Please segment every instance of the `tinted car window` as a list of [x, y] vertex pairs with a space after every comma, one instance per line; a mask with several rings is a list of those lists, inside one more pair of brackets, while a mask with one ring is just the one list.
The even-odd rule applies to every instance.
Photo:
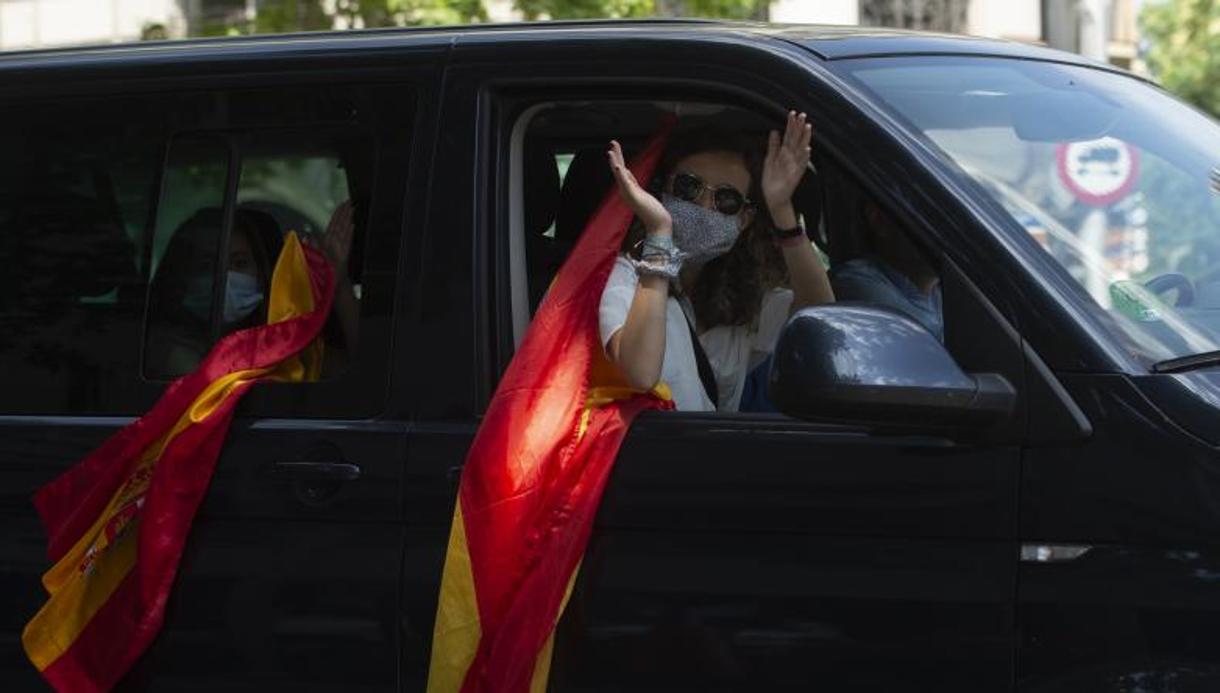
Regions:
[[[291, 387], [292, 394], [252, 393], [245, 408], [261, 415], [363, 416], [377, 411], [386, 380], [402, 198], [413, 129], [414, 93], [404, 84], [193, 91], [146, 98], [110, 96], [103, 100], [64, 98], [23, 104], [2, 113], [6, 126], [0, 138], [8, 163], [0, 178], [0, 328], [0, 414], [139, 414], [155, 401], [166, 381], [190, 370], [221, 334], [223, 289], [219, 260], [233, 249], [234, 227], [259, 236], [263, 264], [273, 264], [283, 232], [291, 229], [320, 241], [338, 201], [353, 200], [355, 233], [347, 266], [361, 341], [352, 343], [334, 318], [326, 327], [325, 383]], [[186, 309], [186, 278], [167, 268], [177, 254], [195, 271], [191, 312]]]
[[[193, 370], [220, 336], [262, 323], [272, 271], [286, 233], [295, 232], [303, 239], [324, 247], [329, 221], [341, 204], [353, 197], [344, 157], [368, 167], [370, 143], [360, 133], [322, 130], [192, 135], [176, 138], [171, 148], [154, 245], [154, 275], [150, 289], [144, 376], [165, 381]], [[336, 289], [356, 300], [336, 300], [331, 322], [324, 331], [324, 377], [333, 377], [349, 365], [357, 335], [344, 332], [356, 329], [362, 287], [346, 283]], [[230, 174], [236, 177], [236, 195], [228, 195]], [[362, 236], [362, 229], [353, 228], [354, 237]], [[371, 171], [360, 172], [368, 180]]]
[[163, 122], [149, 101], [111, 98], [102, 102], [69, 100], [29, 104], [4, 113], [0, 145], [7, 163], [0, 175], [0, 274], [0, 412], [41, 414], [126, 412], [132, 410], [126, 387], [135, 378], [140, 348], [140, 328], [147, 270], [144, 258], [163, 155]]
[[221, 230], [226, 184], [230, 162], [230, 151], [224, 138], [207, 136], [177, 138], [171, 147], [165, 174], [152, 255], [153, 288], [150, 294], [144, 356], [144, 374], [152, 379], [168, 379], [185, 374], [195, 367], [213, 340], [211, 317], [215, 287], [215, 264], [221, 249]]
[[333, 211], [350, 196], [349, 184], [343, 162], [334, 152], [281, 152], [252, 154], [243, 157], [237, 198], [238, 204], [246, 208], [261, 209], [275, 216], [285, 229], [312, 236], [321, 236]]

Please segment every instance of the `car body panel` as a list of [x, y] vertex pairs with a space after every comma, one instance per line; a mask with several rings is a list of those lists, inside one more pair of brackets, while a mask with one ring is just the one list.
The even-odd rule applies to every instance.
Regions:
[[[128, 679], [130, 686], [422, 690], [426, 680], [437, 594], [461, 466], [485, 405], [513, 347], [501, 209], [495, 193], [501, 163], [492, 124], [500, 95], [519, 87], [579, 89], [594, 83], [687, 85], [807, 109], [819, 127], [819, 143], [874, 195], [905, 215], [924, 241], [961, 273], [946, 311], [950, 350], [973, 371], [1005, 372], [1023, 399], [1011, 426], [977, 438], [769, 418], [646, 414], [626, 439], [556, 644], [552, 689], [827, 687], [850, 690], [1108, 690], [1155, 681], [1159, 690], [1213, 690], [1220, 686], [1220, 645], [1213, 636], [1220, 565], [1215, 372], [1140, 378], [1099, 328], [1069, 303], [1018, 225], [936, 151], [836, 70], [847, 61], [868, 56], [938, 55], [1065, 62], [1109, 69], [1067, 54], [1007, 42], [881, 30], [676, 21], [580, 23], [375, 31], [21, 52], [0, 56], [0, 97], [157, 91], [338, 78], [394, 79], [413, 58], [435, 71], [415, 172], [403, 193], [409, 210], [395, 268], [390, 378], [379, 414], [360, 420], [240, 417], [202, 510], [162, 636]], [[120, 417], [2, 416], [0, 422], [0, 512], [6, 517], [1, 573], [9, 647], [0, 667], [14, 690], [40, 686], [15, 634], [44, 597], [35, 577], [46, 568], [40, 531], [28, 495], [130, 420]], [[266, 465], [309, 458], [319, 448], [359, 464], [367, 475], [330, 495], [268, 475]], [[1086, 546], [1075, 560], [1019, 562], [1023, 546]]]

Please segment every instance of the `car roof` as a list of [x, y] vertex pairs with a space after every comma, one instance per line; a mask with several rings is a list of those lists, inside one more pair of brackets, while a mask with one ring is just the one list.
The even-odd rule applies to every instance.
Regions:
[[1112, 66], [1070, 53], [1012, 41], [957, 35], [873, 27], [779, 24], [682, 18], [654, 18], [631, 20], [588, 20], [473, 24], [448, 26], [349, 30], [287, 34], [203, 38], [10, 51], [0, 52], [0, 68], [54, 64], [61, 66], [98, 62], [158, 62], [180, 58], [223, 58], [292, 52], [324, 53], [333, 50], [387, 49], [431, 44], [438, 46], [477, 43], [484, 45], [498, 41], [527, 42], [579, 38], [584, 40], [663, 39], [722, 39], [727, 35], [748, 39], [770, 38], [800, 45], [824, 60], [884, 56], [919, 55], [970, 55], [1045, 60], [1116, 69]]
[[1077, 54], [1048, 48], [1044, 46], [1008, 40], [964, 35], [877, 27], [790, 25], [773, 26], [773, 34], [783, 38], [806, 46], [825, 59], [831, 60], [851, 58], [908, 55], [973, 55], [1045, 60], [1111, 68], [1108, 64], [1089, 59]]

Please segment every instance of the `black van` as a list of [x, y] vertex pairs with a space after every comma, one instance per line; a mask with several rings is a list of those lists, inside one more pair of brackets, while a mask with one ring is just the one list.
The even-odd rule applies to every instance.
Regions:
[[[483, 409], [539, 297], [606, 187], [603, 147], [613, 137], [636, 149], [668, 112], [764, 133], [791, 107], [808, 112], [816, 129], [813, 169], [799, 191], [798, 209], [832, 269], [861, 253], [859, 207], [869, 201], [892, 216], [940, 274], [944, 343], [882, 308], [833, 305], [798, 313], [782, 336], [771, 379], [784, 414], [654, 412], [640, 418], [625, 441], [556, 642], [550, 690], [849, 690], [1212, 691], [1220, 686], [1220, 127], [1145, 81], [1074, 56], [1020, 44], [868, 29], [655, 21], [535, 24], [192, 41], [6, 54], [0, 57], [0, 258], [0, 679], [6, 692], [42, 686], [20, 648], [20, 629], [43, 602], [44, 540], [30, 495], [151, 405], [175, 372], [154, 338], [159, 268], [180, 229], [198, 215], [216, 220], [200, 254], [220, 258], [240, 214], [257, 215], [275, 229], [321, 235], [335, 206], [350, 198], [358, 210], [349, 270], [359, 305], [359, 339], [319, 383], [259, 386], [243, 402], [192, 532], [161, 635], [124, 681], [124, 690], [421, 690], [425, 684], [439, 581], [460, 468]], [[211, 304], [200, 339], [215, 338], [219, 310]]]

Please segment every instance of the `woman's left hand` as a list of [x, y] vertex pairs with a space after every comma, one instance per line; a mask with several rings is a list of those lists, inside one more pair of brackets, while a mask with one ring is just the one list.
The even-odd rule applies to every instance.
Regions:
[[769, 211], [777, 225], [787, 225], [779, 218], [791, 214], [791, 199], [796, 187], [804, 173], [810, 158], [812, 134], [812, 125], [806, 122], [806, 114], [790, 111], [783, 135], [775, 131], [770, 131], [761, 182], [762, 192]]

